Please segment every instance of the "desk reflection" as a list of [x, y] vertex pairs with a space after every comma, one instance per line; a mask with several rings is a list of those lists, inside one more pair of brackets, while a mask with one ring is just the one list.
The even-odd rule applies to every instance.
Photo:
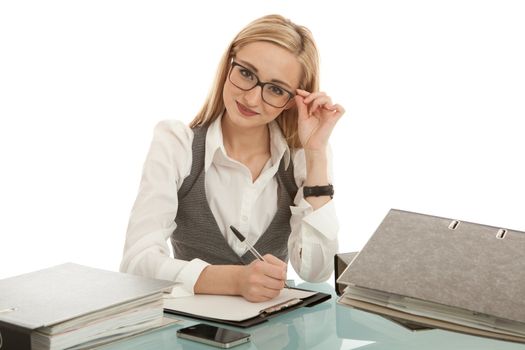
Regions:
[[[332, 295], [332, 299], [312, 307], [304, 307], [279, 316], [273, 319], [269, 322], [250, 329], [252, 336], [253, 349], [341, 349], [342, 340], [333, 332], [336, 326], [334, 297]], [[333, 294], [333, 288], [328, 284], [318, 284], [302, 283], [295, 287], [313, 290], [330, 294]]]
[[[471, 349], [480, 350], [525, 350], [525, 345], [477, 337], [433, 329], [429, 330], [412, 331], [397, 323], [383, 317], [337, 304], [337, 297], [332, 286], [325, 284], [300, 283], [297, 287], [332, 294], [332, 299], [309, 308], [303, 307], [278, 316], [260, 325], [241, 330], [251, 334], [251, 342], [235, 347], [236, 350], [256, 349], [261, 350], [301, 349], [334, 350], [338, 349], [381, 350], [412, 350], [418, 349], [432, 350], [436, 349], [459, 350]], [[214, 349], [212, 347], [176, 337], [177, 330], [200, 322], [196, 320], [174, 316], [182, 321], [164, 329], [119, 342], [110, 344], [100, 348], [106, 350], [160, 350], [164, 349], [177, 350], [193, 350]], [[239, 330], [239, 328], [215, 324], [227, 328]]]
[[[335, 334], [336, 323], [334, 297], [332, 299], [312, 307], [301, 308], [281, 315], [257, 326], [240, 330], [251, 334], [251, 342], [234, 347], [239, 350], [256, 349], [262, 350], [273, 349], [277, 350], [288, 349], [341, 349], [342, 340]], [[206, 345], [183, 339], [179, 339], [176, 335], [176, 330], [200, 322], [187, 318], [182, 318], [181, 322], [167, 328], [130, 339], [108, 345], [99, 349], [110, 350], [134, 350], [165, 349], [200, 350], [213, 348]], [[333, 294], [333, 288], [328, 284], [314, 284], [305, 283], [297, 285], [298, 288], [310, 289], [326, 293]], [[223, 327], [233, 329], [240, 329], [224, 325], [214, 324]]]

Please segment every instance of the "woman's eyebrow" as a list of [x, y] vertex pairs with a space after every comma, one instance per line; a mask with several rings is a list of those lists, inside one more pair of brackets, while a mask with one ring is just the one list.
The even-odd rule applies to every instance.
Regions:
[[[258, 69], [250, 63], [241, 59], [236, 59], [237, 62], [241, 63], [248, 68], [250, 68], [254, 73], [258, 73]], [[284, 85], [290, 89], [292, 89], [291, 85], [283, 81], [277, 79], [273, 79], [269, 81], [272, 82], [278, 83]]]

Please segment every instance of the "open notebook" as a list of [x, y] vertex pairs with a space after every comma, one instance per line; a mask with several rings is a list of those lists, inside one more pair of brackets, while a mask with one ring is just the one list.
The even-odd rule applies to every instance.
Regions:
[[174, 298], [168, 295], [164, 296], [164, 308], [166, 312], [210, 321], [242, 327], [249, 327], [266, 321], [267, 319], [303, 306], [309, 307], [330, 299], [331, 296], [328, 294], [293, 288], [284, 288], [278, 297], [266, 302], [254, 303], [250, 302], [239, 296], [207, 295], [197, 295], [186, 297], [180, 297]]

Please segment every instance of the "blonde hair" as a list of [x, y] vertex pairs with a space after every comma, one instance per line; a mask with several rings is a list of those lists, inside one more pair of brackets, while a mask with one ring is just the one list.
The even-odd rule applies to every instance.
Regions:
[[[311, 92], [319, 91], [319, 58], [318, 51], [311, 33], [306, 27], [297, 25], [280, 15], [267, 15], [256, 20], [247, 25], [233, 40], [221, 58], [212, 88], [201, 110], [190, 124], [190, 127], [206, 126], [213, 122], [225, 109], [222, 95], [223, 89], [230, 67], [231, 60], [242, 47], [253, 42], [263, 41], [272, 43], [287, 50], [296, 56], [301, 65], [303, 74], [300, 83], [300, 88]], [[301, 144], [297, 133], [298, 125], [297, 110], [295, 106], [282, 111], [276, 119], [290, 148], [300, 148]]]

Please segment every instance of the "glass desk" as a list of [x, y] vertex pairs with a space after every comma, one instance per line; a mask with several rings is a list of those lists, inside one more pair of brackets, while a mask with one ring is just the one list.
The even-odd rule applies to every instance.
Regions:
[[[258, 349], [317, 349], [321, 350], [344, 349], [377, 350], [443, 349], [502, 350], [525, 350], [525, 344], [512, 343], [439, 330], [410, 331], [395, 323], [376, 315], [350, 308], [336, 303], [337, 297], [333, 288], [328, 284], [318, 284], [302, 283], [296, 287], [331, 293], [333, 299], [310, 308], [300, 308], [271, 319], [263, 324], [249, 328], [243, 329], [222, 325], [222, 327], [240, 330], [251, 334], [251, 342], [233, 348], [237, 350]], [[200, 322], [196, 320], [172, 316], [182, 321], [164, 329], [104, 346], [98, 349], [109, 350], [145, 350], [182, 349], [186, 350], [213, 349], [217, 348], [176, 337], [176, 330]]]

